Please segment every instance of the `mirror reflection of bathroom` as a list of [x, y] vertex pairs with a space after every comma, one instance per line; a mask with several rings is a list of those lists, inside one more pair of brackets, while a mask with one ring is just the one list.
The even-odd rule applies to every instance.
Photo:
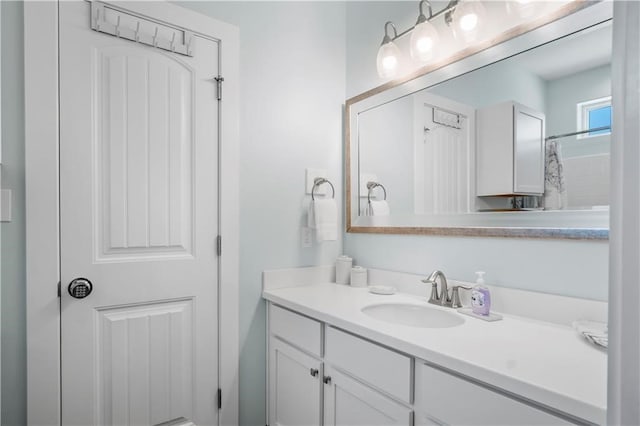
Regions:
[[[371, 202], [386, 201], [381, 213], [397, 215], [468, 213], [494, 211], [569, 210], [608, 210], [611, 109], [611, 22], [601, 24], [368, 110], [358, 116], [360, 185], [359, 194], [361, 215], [371, 215]], [[369, 181], [385, 187], [384, 193], [379, 187], [367, 188]]]

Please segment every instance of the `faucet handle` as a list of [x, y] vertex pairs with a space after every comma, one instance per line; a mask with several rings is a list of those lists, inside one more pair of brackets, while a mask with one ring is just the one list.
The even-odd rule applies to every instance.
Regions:
[[426, 284], [431, 284], [432, 286], [431, 293], [429, 298], [428, 303], [436, 304], [439, 305], [441, 300], [439, 295], [438, 294], [437, 282], [433, 280], [425, 279], [422, 280], [422, 282]]
[[461, 304], [459, 293], [459, 289], [470, 290], [473, 288], [471, 287], [460, 285], [456, 285], [452, 287], [451, 303], [451, 307], [454, 308], [459, 308], [463, 307], [462, 302]]

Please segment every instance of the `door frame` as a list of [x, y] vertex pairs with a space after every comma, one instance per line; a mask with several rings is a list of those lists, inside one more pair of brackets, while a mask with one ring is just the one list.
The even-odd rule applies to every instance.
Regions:
[[[59, 425], [61, 420], [60, 311], [58, 288], [60, 275], [59, 218], [59, 157], [58, 2], [24, 2], [24, 9], [26, 214], [27, 391], [27, 420], [30, 425]], [[239, 371], [239, 221], [239, 190], [238, 186], [239, 144], [238, 98], [239, 90], [239, 32], [237, 27], [163, 1], [143, 2], [117, 2], [110, 4], [206, 35], [219, 41], [219, 65], [224, 81], [224, 98], [220, 104], [219, 189], [219, 225], [224, 247], [223, 255], [219, 257], [218, 374], [219, 385], [222, 390], [222, 408], [219, 412], [219, 424], [237, 424], [239, 416], [238, 393]]]

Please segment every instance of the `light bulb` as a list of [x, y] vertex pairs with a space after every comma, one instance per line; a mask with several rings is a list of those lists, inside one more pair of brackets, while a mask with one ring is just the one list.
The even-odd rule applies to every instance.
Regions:
[[533, 16], [536, 12], [537, 7], [536, 3], [532, 0], [513, 0], [506, 3], [507, 5], [508, 13], [516, 13], [522, 18], [529, 18]]
[[377, 57], [377, 69], [378, 73], [381, 78], [391, 78], [395, 76], [398, 70], [400, 53], [399, 49], [392, 41], [388, 41], [380, 46]]
[[486, 13], [483, 5], [478, 1], [468, 0], [460, 3], [456, 8], [453, 14], [454, 27], [460, 30], [460, 32], [466, 41], [471, 41], [478, 37], [478, 31], [483, 22]]
[[430, 60], [435, 56], [437, 47], [439, 40], [439, 35], [433, 24], [428, 21], [423, 21], [415, 26], [412, 32], [410, 42], [410, 50], [411, 56], [415, 61], [426, 62]]

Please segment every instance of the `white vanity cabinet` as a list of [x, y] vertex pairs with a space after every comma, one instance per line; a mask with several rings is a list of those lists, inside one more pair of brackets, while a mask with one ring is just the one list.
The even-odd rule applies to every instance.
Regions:
[[428, 362], [273, 304], [269, 302], [269, 380], [269, 426], [325, 425], [330, 426], [374, 425], [405, 426], [462, 425], [547, 426], [551, 425], [588, 424], [529, 400], [434, 365]]
[[448, 425], [526, 426], [537, 425], [564, 425], [573, 424], [568, 421], [519, 400], [509, 397], [504, 394], [448, 373], [416, 359], [415, 370], [415, 426]]
[[323, 385], [322, 381], [323, 375], [321, 361], [302, 352], [276, 338], [270, 338], [270, 344], [269, 369], [271, 373], [270, 380], [270, 405], [269, 409], [271, 425], [321, 425], [322, 419], [321, 406]]
[[355, 425], [412, 426], [412, 410], [410, 406], [412, 359], [407, 356], [362, 339], [270, 303], [269, 308], [269, 426], [321, 425], [342, 426]]
[[545, 120], [544, 114], [511, 101], [479, 109], [477, 113], [477, 147], [476, 151], [477, 171], [477, 196], [528, 195], [540, 195], [544, 194]]

